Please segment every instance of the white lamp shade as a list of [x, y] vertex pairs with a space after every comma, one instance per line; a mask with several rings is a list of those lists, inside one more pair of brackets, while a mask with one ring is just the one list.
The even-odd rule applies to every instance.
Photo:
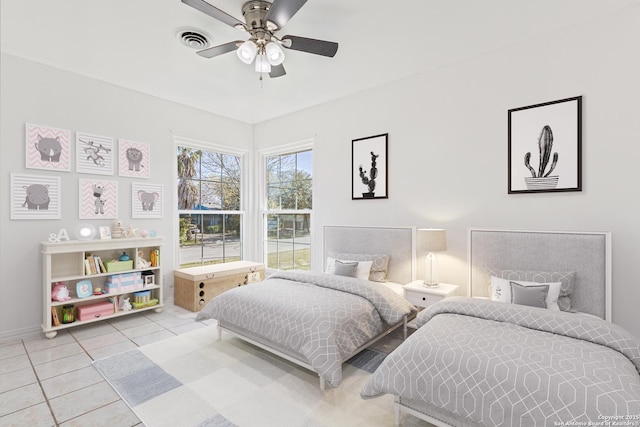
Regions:
[[256, 72], [263, 73], [269, 73], [271, 70], [271, 65], [267, 59], [265, 55], [258, 55], [256, 58], [255, 64], [255, 68]]
[[237, 50], [237, 55], [240, 60], [245, 63], [249, 64], [253, 61], [256, 56], [258, 49], [256, 45], [253, 41], [249, 40], [240, 45], [240, 46]]
[[284, 53], [282, 49], [278, 44], [273, 42], [266, 43], [265, 50], [266, 56], [269, 63], [274, 66], [279, 65], [284, 61], [285, 57]]
[[446, 231], [443, 229], [418, 229], [418, 247], [420, 251], [427, 252], [439, 252], [447, 250], [446, 237]]

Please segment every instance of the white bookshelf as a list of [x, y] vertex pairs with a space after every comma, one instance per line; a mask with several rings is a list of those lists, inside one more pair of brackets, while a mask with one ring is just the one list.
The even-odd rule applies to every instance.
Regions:
[[[43, 261], [43, 331], [48, 338], [55, 338], [57, 331], [81, 325], [150, 310], [161, 311], [163, 306], [162, 265], [162, 255], [163, 237], [154, 238], [137, 238], [94, 240], [82, 241], [78, 240], [55, 242], [40, 242]], [[153, 284], [146, 284], [139, 290], [107, 293], [80, 298], [76, 293], [76, 285], [79, 281], [87, 279], [91, 281], [93, 288], [105, 289], [104, 285], [110, 275], [148, 271], [153, 273]], [[104, 264], [110, 260], [117, 260], [124, 251], [133, 261], [133, 268], [122, 271], [90, 274], [86, 274], [84, 261], [88, 254], [100, 257]], [[77, 315], [77, 308], [84, 305], [106, 302], [114, 298], [118, 301], [112, 313], [88, 320], [80, 321]], [[159, 304], [120, 312], [118, 305], [121, 299], [127, 297], [133, 302], [133, 293], [142, 290], [149, 290], [152, 298], [157, 299]], [[51, 297], [53, 287], [56, 282], [63, 282], [69, 290], [71, 299], [67, 301], [54, 301]], [[138, 269], [138, 251], [142, 251], [144, 260], [150, 261], [150, 251], [158, 251], [160, 255], [158, 265]], [[62, 309], [63, 305], [73, 305], [76, 310], [75, 321], [71, 323], [62, 323]], [[56, 309], [60, 323], [57, 327], [53, 324], [52, 309]]]

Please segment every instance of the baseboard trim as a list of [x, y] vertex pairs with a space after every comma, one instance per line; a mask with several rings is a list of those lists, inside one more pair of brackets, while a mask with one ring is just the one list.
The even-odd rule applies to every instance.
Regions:
[[36, 326], [32, 327], [23, 328], [9, 331], [0, 332], [0, 343], [6, 341], [12, 340], [18, 338], [28, 338], [35, 337], [42, 334], [42, 330], [41, 326]]

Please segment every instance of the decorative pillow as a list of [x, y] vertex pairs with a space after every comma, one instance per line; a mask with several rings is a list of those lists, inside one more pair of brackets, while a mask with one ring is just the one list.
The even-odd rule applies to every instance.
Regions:
[[541, 284], [537, 285], [523, 286], [515, 282], [510, 282], [511, 292], [511, 303], [516, 304], [543, 308], [547, 308], [546, 299], [549, 292], [549, 285], [543, 285]]
[[334, 274], [337, 275], [349, 277], [357, 277], [358, 262], [344, 262], [336, 259], [334, 269]]
[[386, 254], [369, 254], [339, 253], [329, 252], [328, 256], [335, 259], [359, 261], [359, 262], [366, 261], [371, 261], [372, 263], [368, 280], [380, 282], [386, 281], [387, 277], [388, 265], [390, 256]]
[[[357, 262], [357, 272], [355, 277], [365, 280], [369, 280], [370, 270], [372, 265], [372, 261], [361, 261], [346, 259], [338, 260], [344, 263], [348, 263]], [[328, 256], [327, 261], [326, 273], [333, 274], [337, 274], [335, 271], [337, 259]]]
[[560, 297], [558, 301], [559, 308], [563, 311], [570, 311], [571, 304], [570, 299], [570, 295], [573, 289], [575, 281], [575, 272], [555, 272], [535, 271], [496, 269], [489, 269], [487, 272], [487, 278], [494, 277], [517, 281], [525, 281], [542, 283], [561, 282]]
[[491, 278], [491, 300], [507, 303], [512, 303], [512, 287], [510, 282], [514, 282], [524, 287], [532, 286], [547, 285], [549, 288], [545, 300], [546, 308], [553, 311], [559, 311], [560, 309], [558, 302], [561, 286], [560, 282], [543, 283], [533, 282], [517, 281], [517, 282], [493, 276]]

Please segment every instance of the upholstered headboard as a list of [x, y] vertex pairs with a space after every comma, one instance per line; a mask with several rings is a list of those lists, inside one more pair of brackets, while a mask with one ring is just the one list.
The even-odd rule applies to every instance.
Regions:
[[491, 269], [556, 272], [575, 272], [574, 286], [570, 296], [571, 302], [571, 309], [595, 315], [611, 322], [611, 232], [565, 232], [468, 229], [469, 296], [487, 297], [489, 293], [489, 285], [486, 273]]
[[355, 226], [324, 226], [324, 242], [323, 265], [326, 269], [326, 261], [329, 253], [390, 254], [387, 278], [390, 281], [402, 284], [409, 283], [415, 279], [415, 227], [377, 227]]

